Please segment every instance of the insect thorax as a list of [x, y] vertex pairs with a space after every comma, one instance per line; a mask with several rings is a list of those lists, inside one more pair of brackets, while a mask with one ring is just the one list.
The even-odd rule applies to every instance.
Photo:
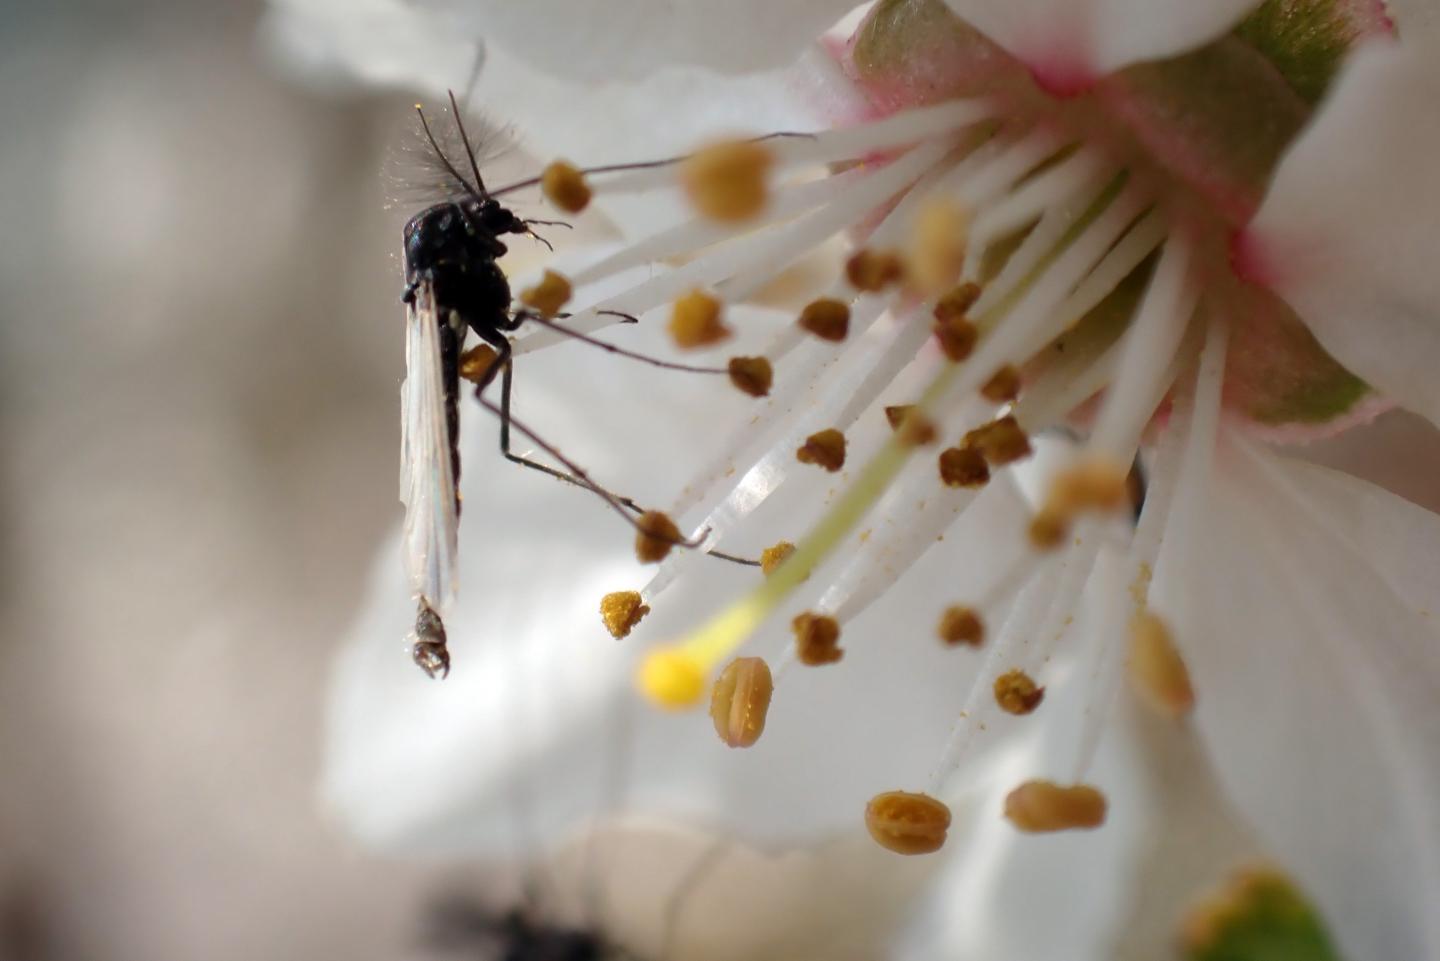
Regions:
[[457, 311], [473, 325], [494, 326], [494, 317], [508, 309], [511, 297], [508, 282], [495, 261], [508, 250], [496, 233], [507, 231], [520, 222], [511, 213], [494, 201], [463, 200], [437, 204], [415, 215], [404, 227], [404, 247], [407, 284], [412, 288], [423, 279], [431, 282], [437, 307]]

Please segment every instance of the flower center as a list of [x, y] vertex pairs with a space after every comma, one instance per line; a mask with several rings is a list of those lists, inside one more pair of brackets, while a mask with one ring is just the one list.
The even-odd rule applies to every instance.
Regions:
[[[1264, 276], [1236, 277], [1232, 241], [1255, 211], [1280, 156], [1308, 118], [1349, 38], [1363, 29], [1383, 29], [1384, 24], [1320, 23], [1302, 40], [1275, 36], [1283, 29], [1269, 3], [1232, 35], [1183, 56], [1134, 66], [1105, 77], [1092, 77], [1062, 50], [1033, 63], [1021, 63], [934, 0], [882, 0], [841, 53], [843, 67], [865, 96], [864, 116], [883, 116], [900, 109], [962, 97], [980, 97], [1001, 105], [1006, 117], [1056, 132], [1100, 156], [1153, 198], [1172, 230], [1184, 230], [1193, 245], [1196, 274], [1208, 302], [1233, 323], [1225, 406], [1271, 439], [1296, 440], [1339, 429], [1371, 416], [1380, 409], [1367, 386], [1328, 355], [1285, 303], [1251, 281]], [[1071, 349], [1075, 340], [1113, 335], [1143, 282], [1144, 264], [1088, 322], [1056, 346]]]

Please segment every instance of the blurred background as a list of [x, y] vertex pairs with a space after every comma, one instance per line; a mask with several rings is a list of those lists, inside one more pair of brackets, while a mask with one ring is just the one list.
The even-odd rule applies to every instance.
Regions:
[[283, 77], [256, 41], [260, 2], [73, 1], [0, 7], [0, 470], [0, 537], [0, 959], [395, 958], [412, 939], [420, 899], [436, 886], [422, 870], [370, 858], [352, 849], [313, 809], [325, 677], [337, 639], [352, 615], [378, 538], [398, 517], [395, 487], [400, 341], [398, 240], [405, 211], [387, 211], [379, 172], [386, 147], [409, 116], [407, 99], [308, 89]]
[[[239, 0], [74, 1], [7, 6], [0, 13], [0, 524], [0, 960], [72, 959], [396, 958], [409, 950], [422, 902], [445, 881], [436, 870], [363, 855], [315, 812], [314, 789], [325, 678], [335, 644], [356, 608], [377, 541], [400, 515], [394, 491], [401, 360], [398, 241], [405, 210], [386, 211], [381, 160], [409, 116], [407, 97], [305, 87], [285, 78], [255, 40], [261, 4]], [[1413, 500], [1433, 500], [1440, 445], [1420, 450], [1405, 441], [1407, 474], [1374, 461], [1372, 470]], [[1414, 421], [1390, 417], [1371, 438], [1411, 438]]]

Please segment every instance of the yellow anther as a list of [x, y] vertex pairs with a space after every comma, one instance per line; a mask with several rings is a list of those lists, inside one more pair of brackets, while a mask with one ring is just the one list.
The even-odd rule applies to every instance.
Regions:
[[556, 316], [572, 296], [572, 286], [566, 277], [547, 268], [539, 284], [522, 291], [520, 298], [521, 302], [535, 310], [543, 316], [548, 318]]
[[930, 296], [939, 294], [954, 286], [965, 263], [970, 218], [967, 211], [952, 198], [938, 197], [928, 201], [916, 218], [914, 234], [907, 261], [907, 280], [920, 294]]
[[753, 357], [732, 357], [728, 363], [728, 372], [732, 384], [743, 392], [755, 397], [767, 396], [773, 382], [773, 369], [769, 360], [761, 355]]
[[1062, 786], [1049, 781], [1033, 780], [1024, 783], [1012, 791], [1005, 800], [1004, 815], [1017, 829], [1029, 833], [1041, 833], [1077, 829], [1088, 829], [1100, 826], [1105, 820], [1108, 805], [1104, 794], [1095, 788], [1087, 785]]
[[905, 855], [931, 854], [943, 847], [951, 821], [951, 813], [943, 802], [924, 794], [899, 791], [892, 791], [876, 795], [866, 804], [865, 821], [867, 830], [875, 841], [888, 850]]
[[774, 688], [772, 674], [766, 662], [757, 656], [734, 659], [722, 672], [713, 685], [710, 713], [717, 734], [730, 747], [749, 747], [756, 743], [763, 732]]
[[565, 160], [556, 160], [547, 166], [541, 176], [541, 189], [544, 196], [557, 208], [568, 213], [578, 213], [584, 210], [593, 195], [580, 170]]
[[841, 661], [844, 653], [838, 644], [840, 628], [836, 619], [830, 616], [807, 612], [796, 616], [791, 623], [795, 635], [797, 659], [802, 663], [811, 666], [820, 666]]
[[680, 179], [694, 207], [704, 216], [723, 222], [735, 222], [750, 219], [764, 210], [768, 197], [768, 174], [774, 163], [774, 154], [764, 144], [748, 141], [726, 141], [709, 146], [697, 151], [685, 160], [680, 171]]
[[669, 329], [672, 338], [678, 347], [686, 349], [708, 346], [727, 339], [732, 333], [723, 322], [721, 301], [701, 289], [694, 289], [674, 301]]
[[951, 646], [965, 645], [978, 648], [984, 641], [984, 624], [978, 612], [968, 606], [956, 605], [947, 608], [943, 613], [937, 629], [938, 638], [944, 643]]
[[1061, 547], [1069, 533], [1070, 528], [1068, 516], [1044, 509], [1034, 514], [1027, 531], [1030, 544], [1038, 550], [1052, 550]]
[[1175, 645], [1169, 629], [1159, 617], [1147, 610], [1137, 615], [1131, 625], [1129, 673], [1133, 686], [1156, 711], [1172, 717], [1181, 716], [1194, 708], [1195, 696], [1188, 670]]
[[662, 648], [649, 653], [642, 661], [638, 678], [640, 690], [657, 705], [669, 709], [681, 709], [694, 706], [702, 699], [706, 685], [707, 665], [694, 655], [684, 649]]
[[1045, 689], [1037, 685], [1031, 677], [1022, 670], [1016, 669], [999, 676], [995, 681], [993, 687], [995, 699], [1001, 709], [1013, 715], [1028, 715], [1038, 708], [1044, 699]]
[[773, 574], [785, 560], [795, 553], [796, 547], [793, 543], [786, 541], [781, 541], [771, 547], [764, 549], [761, 554], [761, 568], [764, 575], [769, 576]]
[[1059, 472], [1052, 483], [1046, 502], [1047, 508], [1062, 515], [1071, 515], [1084, 511], [1108, 512], [1121, 509], [1130, 503], [1127, 468], [1108, 460], [1100, 459], [1088, 459]]
[[651, 609], [643, 603], [640, 593], [635, 591], [621, 591], [607, 594], [602, 598], [599, 609], [603, 621], [610, 634], [617, 640], [626, 637]]
[[471, 382], [478, 383], [495, 362], [497, 355], [494, 349], [484, 343], [463, 352], [459, 361], [459, 373], [461, 377]]

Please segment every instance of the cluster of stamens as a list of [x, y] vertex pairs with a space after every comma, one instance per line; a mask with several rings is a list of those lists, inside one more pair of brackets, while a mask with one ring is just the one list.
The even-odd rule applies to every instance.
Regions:
[[[1224, 323], [1204, 320], [1191, 267], [1195, 245], [1125, 166], [1097, 148], [979, 101], [952, 101], [817, 135], [723, 142], [675, 162], [611, 168], [592, 178], [560, 161], [540, 178], [547, 198], [571, 212], [604, 195], [678, 185], [701, 217], [640, 240], [568, 279], [552, 274], [521, 296], [536, 312], [553, 317], [582, 286], [643, 263], [687, 257], [680, 266], [572, 314], [570, 328], [587, 333], [628, 315], [666, 308], [675, 347], [701, 352], [731, 337], [725, 305], [742, 302], [807, 252], [860, 223], [872, 224], [828, 289], [808, 301], [761, 355], [729, 360], [731, 381], [765, 407], [669, 509], [640, 516], [635, 553], [660, 568], [645, 588], [607, 595], [600, 610], [609, 633], [624, 638], [700, 552], [671, 550], [684, 539], [675, 517], [699, 517], [691, 536], [712, 550], [781, 485], [809, 469], [843, 475], [844, 484], [807, 535], [765, 550], [757, 588], [679, 642], [650, 651], [637, 676], [641, 691], [663, 707], [684, 708], [701, 701], [708, 686], [716, 732], [729, 747], [750, 748], [763, 733], [770, 704], [793, 665], [843, 670], [845, 626], [939, 540], [946, 527], [995, 487], [1019, 505], [1013, 472], [1077, 406], [1101, 395], [1089, 440], [1046, 478], [1035, 508], [1016, 507], [1013, 544], [997, 553], [993, 582], [935, 603], [939, 642], [986, 661], [925, 793], [887, 792], [872, 799], [864, 820], [877, 842], [905, 854], [937, 850], [950, 823], [944, 789], [994, 710], [1018, 718], [1037, 712], [1045, 696], [1044, 673], [1090, 583], [1117, 598], [1091, 681], [1102, 703], [1128, 636], [1131, 678], [1157, 708], [1172, 714], [1187, 710], [1195, 698], [1168, 629], [1146, 606], [1144, 572], [1154, 561], [1170, 492], [1151, 495], [1138, 532], [1127, 527], [1136, 508], [1131, 470], [1142, 432], [1167, 396], [1183, 426], [1169, 446], [1170, 464], [1195, 456], [1196, 439], [1215, 416], [1225, 348]], [[1105, 795], [1085, 781], [1104, 704], [1081, 721], [1088, 729], [1069, 784], [1033, 779], [1009, 792], [1003, 813], [1019, 830], [1035, 832], [1097, 827], [1105, 819]], [[770, 659], [735, 653], [846, 542], [852, 546], [814, 605], [791, 616], [791, 646]], [[1148, 291], [1122, 334], [1105, 337], [1085, 328], [1086, 318], [1137, 270], [1150, 272]], [[904, 371], [926, 385], [903, 403], [882, 405], [879, 397]], [[882, 409], [890, 429], [875, 450], [849, 436]], [[883, 517], [882, 534], [848, 541], [862, 517]], [[542, 331], [516, 343], [517, 354], [555, 340]], [[835, 171], [824, 177], [783, 177], [819, 166]], [[731, 487], [736, 462], [753, 464]], [[998, 625], [989, 616], [1007, 606], [1013, 613]], [[1081, 347], [1055, 350], [1068, 337]]]

